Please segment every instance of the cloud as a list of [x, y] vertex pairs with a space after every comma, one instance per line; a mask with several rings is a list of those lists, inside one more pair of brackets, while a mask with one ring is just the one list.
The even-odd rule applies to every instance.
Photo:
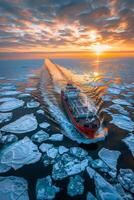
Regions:
[[[66, 1], [60, 0], [0, 0], [0, 24], [1, 28], [0, 33], [0, 51], [3, 51], [4, 48], [10, 47], [17, 50], [17, 47], [24, 49], [43, 49], [45, 50], [52, 49], [55, 47], [59, 48], [63, 48], [68, 51], [70, 50], [70, 45], [73, 50], [83, 49], [81, 48], [89, 50], [89, 46], [96, 42], [111, 44], [115, 44], [115, 46], [118, 42], [125, 43], [131, 43], [134, 39], [134, 0], [66, 0]], [[90, 32], [95, 31], [96, 36], [92, 38]]]

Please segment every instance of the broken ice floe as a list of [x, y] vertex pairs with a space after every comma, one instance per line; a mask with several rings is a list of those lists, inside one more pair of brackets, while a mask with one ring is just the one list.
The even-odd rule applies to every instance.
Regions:
[[39, 147], [40, 150], [44, 153], [48, 151], [48, 149], [52, 148], [53, 146], [53, 144], [46, 143], [42, 143]]
[[133, 196], [129, 193], [125, 191], [124, 190], [122, 186], [121, 187], [120, 183], [115, 184], [114, 186], [116, 190], [120, 195], [123, 199], [124, 200], [133, 200]]
[[20, 91], [16, 91], [12, 90], [14, 91], [5, 91], [0, 93], [0, 96], [12, 96], [17, 95], [22, 93]]
[[2, 127], [1, 130], [1, 131], [10, 132], [18, 134], [30, 132], [36, 129], [37, 127], [37, 121], [34, 115], [32, 114], [28, 114], [26, 115], [25, 115], [22, 117], [11, 123]]
[[70, 152], [72, 155], [77, 157], [80, 158], [86, 157], [88, 154], [88, 152], [83, 149], [79, 147], [71, 147], [70, 150]]
[[14, 100], [7, 101], [1, 104], [0, 106], [0, 110], [1, 112], [5, 112], [10, 111], [23, 106], [24, 105], [24, 101], [23, 100], [13, 99]]
[[4, 135], [3, 136], [0, 132], [0, 143], [4, 144], [11, 143], [18, 141], [18, 137], [17, 136], [12, 134]]
[[32, 95], [28, 93], [23, 93], [18, 96], [20, 98], [28, 97]]
[[111, 96], [106, 95], [101, 97], [104, 102], [109, 101], [113, 100], [112, 99]]
[[129, 131], [133, 131], [134, 129], [134, 122], [128, 117], [121, 114], [113, 114], [112, 117], [113, 118], [111, 122], [109, 122], [117, 126], [122, 129]]
[[12, 117], [12, 113], [10, 112], [8, 113], [0, 113], [0, 123], [6, 122], [10, 121]]
[[117, 193], [116, 189], [101, 176], [97, 173], [96, 173], [94, 177], [95, 185], [96, 195], [97, 199], [102, 200], [122, 200], [122, 197]]
[[47, 156], [54, 159], [54, 157], [55, 159], [58, 154], [58, 149], [54, 147], [50, 148], [47, 150]]
[[51, 137], [49, 139], [49, 140], [54, 141], [62, 141], [63, 139], [63, 135], [61, 134], [55, 134], [51, 135]]
[[14, 143], [8, 146], [3, 148], [0, 153], [0, 171], [1, 173], [6, 170], [8, 171], [11, 168], [16, 169], [14, 170], [21, 168], [22, 166], [34, 163], [40, 160], [41, 154], [39, 151], [37, 146], [27, 137], [25, 137], [25, 138]]
[[116, 95], [120, 94], [121, 90], [117, 88], [113, 88], [115, 87], [111, 88], [108, 88], [108, 93]]
[[47, 177], [40, 179], [38, 179], [36, 186], [36, 196], [37, 200], [50, 200], [55, 198], [57, 192], [58, 193], [60, 190], [60, 188], [55, 186], [52, 182], [52, 180], [50, 176], [47, 176]]
[[86, 168], [88, 174], [91, 179], [93, 178], [96, 172], [94, 169], [89, 166]]
[[36, 101], [32, 100], [31, 101], [27, 103], [27, 107], [30, 108], [35, 108], [40, 106], [40, 103]]
[[39, 131], [33, 135], [32, 134], [31, 140], [32, 138], [32, 141], [40, 143], [48, 139], [49, 138], [49, 134], [46, 132], [42, 130]]
[[134, 158], [134, 134], [130, 134], [125, 138], [121, 140], [127, 145], [133, 156]]
[[120, 113], [124, 115], [129, 115], [128, 111], [124, 109], [121, 105], [117, 104], [114, 104], [112, 105], [108, 108], [113, 109], [114, 109], [118, 111]]
[[33, 87], [28, 87], [30, 88], [26, 88], [25, 91], [27, 92], [31, 92], [37, 90], [37, 88]]
[[0, 177], [0, 199], [3, 200], [13, 200], [17, 199], [24, 200], [29, 200], [28, 193], [28, 186], [27, 182], [24, 178], [20, 177], [12, 176], [8, 176], [10, 177]]
[[44, 123], [39, 124], [40, 127], [44, 129], [46, 129], [50, 127], [50, 124], [46, 122], [42, 122]]
[[116, 104], [127, 106], [131, 106], [131, 104], [127, 101], [123, 99], [113, 99], [112, 102]]
[[56, 163], [54, 163], [52, 172], [52, 176], [54, 180], [60, 180], [68, 176], [74, 175], [79, 173], [85, 170], [85, 169], [88, 165], [88, 162], [91, 161], [91, 157], [87, 157], [82, 159], [79, 159], [74, 156], [70, 155], [66, 153], [64, 153]]
[[[101, 160], [102, 159], [97, 159], [92, 161], [90, 162], [92, 163], [90, 163], [93, 168], [96, 169], [97, 169], [102, 172], [107, 173], [113, 178], [115, 178], [117, 173], [117, 170], [114, 170], [109, 167], [107, 166], [109, 165], [104, 164], [106, 163]], [[90, 169], [89, 167], [88, 171], [89, 169], [92, 173], [92, 177], [94, 174], [92, 168]]]
[[12, 97], [2, 97], [4, 98], [0, 98], [0, 103], [9, 101], [16, 100], [16, 98]]
[[90, 192], [89, 193], [88, 191], [86, 200], [97, 200], [95, 196]]
[[65, 153], [69, 151], [69, 149], [63, 146], [59, 146], [59, 150], [58, 148], [59, 152], [59, 154], [63, 155], [61, 154]]
[[68, 195], [72, 197], [78, 195], [82, 195], [84, 191], [84, 179], [79, 175], [75, 175], [74, 177], [70, 177], [69, 183], [67, 189], [67, 191]]
[[37, 109], [37, 113], [40, 114], [44, 115], [45, 114], [44, 110], [39, 109], [38, 111]]
[[104, 161], [106, 165], [108, 165], [111, 169], [116, 170], [117, 168], [116, 169], [117, 161], [121, 153], [119, 151], [111, 150], [104, 148], [102, 148], [99, 152], [98, 154], [102, 161], [103, 160]]
[[132, 193], [134, 193], [134, 172], [130, 169], [120, 169], [120, 171], [118, 172], [120, 172], [118, 176], [118, 180], [123, 187], [128, 191]]

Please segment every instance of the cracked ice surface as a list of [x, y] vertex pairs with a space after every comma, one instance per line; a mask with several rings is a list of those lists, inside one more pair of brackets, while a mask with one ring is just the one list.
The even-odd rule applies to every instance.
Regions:
[[10, 132], [18, 134], [30, 132], [36, 129], [37, 127], [37, 121], [34, 115], [32, 114], [28, 114], [26, 115], [25, 115], [22, 117], [11, 123], [2, 127], [1, 130], [1, 131]]
[[54, 163], [52, 172], [52, 176], [54, 180], [60, 180], [68, 176], [74, 175], [79, 173], [85, 170], [85, 169], [88, 165], [88, 162], [91, 161], [91, 157], [87, 157], [82, 159], [78, 159], [77, 157], [67, 154], [69, 153], [65, 153]]
[[120, 172], [118, 176], [118, 180], [123, 187], [127, 190], [133, 193], [134, 193], [134, 172], [130, 169], [120, 169]]
[[129, 102], [123, 99], [115, 99], [111, 101], [116, 104], [130, 106], [131, 104]]
[[127, 145], [133, 156], [134, 158], [134, 134], [128, 134], [130, 135], [125, 138], [121, 140], [123, 141], [126, 145]]
[[42, 130], [39, 131], [33, 135], [32, 134], [31, 140], [32, 138], [32, 141], [40, 143], [48, 139], [49, 138], [49, 134], [46, 132]]
[[55, 186], [54, 184], [53, 186], [52, 180], [50, 176], [47, 176], [47, 177], [40, 179], [37, 180], [36, 189], [36, 194], [37, 200], [50, 200], [55, 198], [57, 192], [58, 193], [60, 190], [60, 188]]
[[122, 197], [117, 193], [116, 189], [101, 176], [97, 173], [96, 173], [94, 177], [95, 184], [96, 196], [98, 200], [122, 200]]
[[0, 113], [0, 123], [6, 122], [10, 121], [12, 117], [12, 113], [10, 112], [8, 113]]
[[120, 128], [128, 131], [133, 131], [134, 129], [134, 122], [128, 117], [121, 114], [113, 114], [112, 117], [113, 118], [111, 122], [110, 123], [114, 124]]
[[111, 169], [116, 170], [117, 170], [116, 165], [117, 165], [117, 161], [121, 153], [118, 151], [111, 150], [104, 148], [102, 148], [99, 152], [98, 154], [99, 156]]
[[84, 179], [79, 175], [75, 175], [74, 177], [70, 177], [69, 183], [67, 189], [67, 191], [68, 195], [72, 197], [78, 195], [82, 195], [84, 191]]
[[23, 106], [24, 105], [24, 101], [23, 100], [13, 99], [14, 100], [7, 101], [1, 104], [0, 106], [0, 110], [1, 112], [5, 112], [10, 111]]
[[12, 176], [8, 176], [10, 177], [0, 177], [0, 199], [3, 200], [18, 200], [16, 199], [23, 200], [29, 200], [28, 193], [28, 186], [27, 182], [24, 178], [20, 177]]
[[27, 137], [23, 138], [25, 139], [19, 140], [19, 141], [12, 144], [2, 149], [0, 153], [0, 172], [1, 172], [5, 169], [10, 169], [11, 167], [16, 170], [17, 169], [21, 168], [22, 166], [34, 163], [40, 160], [41, 154], [39, 151], [37, 146]]

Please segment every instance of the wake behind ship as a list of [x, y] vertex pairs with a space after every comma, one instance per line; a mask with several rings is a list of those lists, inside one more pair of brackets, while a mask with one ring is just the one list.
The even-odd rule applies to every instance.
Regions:
[[83, 134], [87, 137], [92, 139], [97, 138], [102, 136], [96, 133], [97, 131], [100, 127], [100, 122], [99, 118], [95, 112], [91, 109], [91, 106], [87, 106], [83, 95], [79, 89], [71, 84], [67, 84], [64, 90], [61, 91], [61, 98], [65, 111], [66, 111], [69, 118], [72, 123], [79, 132]]

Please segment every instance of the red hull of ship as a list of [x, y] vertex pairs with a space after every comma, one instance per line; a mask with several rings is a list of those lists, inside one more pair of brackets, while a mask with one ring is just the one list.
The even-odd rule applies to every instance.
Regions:
[[61, 94], [61, 98], [64, 108], [67, 113], [70, 120], [77, 130], [83, 134], [87, 137], [91, 139], [94, 139], [95, 137], [96, 131], [99, 129], [97, 128], [94, 129], [92, 128], [82, 126], [79, 122], [76, 121], [75, 116], [74, 117], [71, 111], [70, 107], [64, 97], [64, 93], [62, 90]]

